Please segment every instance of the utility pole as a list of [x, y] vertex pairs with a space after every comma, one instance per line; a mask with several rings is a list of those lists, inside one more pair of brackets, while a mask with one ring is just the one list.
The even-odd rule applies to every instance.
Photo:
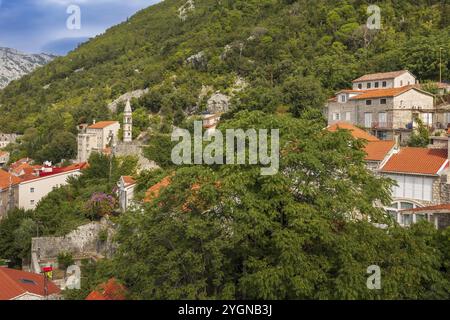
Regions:
[[6, 208], [6, 214], [11, 211], [14, 207], [15, 203], [14, 198], [14, 192], [13, 187], [12, 174], [10, 174], [9, 178], [8, 197]]
[[440, 73], [439, 82], [442, 83], [442, 52], [443, 48], [441, 46], [439, 50], [440, 58]]

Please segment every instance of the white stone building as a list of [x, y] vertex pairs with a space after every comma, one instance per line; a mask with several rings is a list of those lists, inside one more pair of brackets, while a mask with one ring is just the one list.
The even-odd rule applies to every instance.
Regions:
[[6, 165], [9, 161], [10, 157], [10, 153], [5, 151], [0, 151], [0, 166], [2, 166]]
[[450, 177], [448, 147], [450, 143], [449, 136], [445, 145], [440, 143], [439, 148], [400, 148], [397, 141], [383, 141], [361, 129], [347, 123], [340, 123], [327, 127], [328, 131], [333, 132], [337, 130], [348, 130], [355, 139], [364, 139], [366, 143], [365, 149], [366, 155], [365, 160], [368, 168], [376, 174], [392, 179], [396, 184], [392, 189], [392, 203], [383, 209], [400, 225], [406, 227], [421, 220], [426, 220], [432, 223], [438, 228], [444, 228], [450, 225]]
[[415, 126], [415, 118], [421, 118], [423, 123], [431, 127], [436, 122], [435, 117], [434, 95], [422, 90], [416, 84], [416, 78], [408, 71], [398, 71], [394, 72], [373, 74], [366, 75], [353, 81], [353, 89], [339, 91], [334, 98], [330, 99], [325, 107], [329, 125], [344, 121], [368, 129], [381, 140], [393, 140], [395, 135], [399, 135], [402, 143], [408, 140], [410, 133]]
[[83, 162], [87, 162], [92, 152], [97, 152], [101, 153], [105, 152], [108, 147], [117, 140], [120, 127], [120, 123], [116, 121], [100, 121], [102, 122], [95, 123], [89, 126], [80, 126], [80, 132], [77, 139], [78, 145], [78, 153], [77, 160], [79, 163]]
[[122, 176], [119, 181], [118, 184], [118, 195], [120, 208], [122, 212], [124, 212], [132, 205], [134, 197], [134, 192], [136, 185], [136, 181], [130, 176]]
[[56, 188], [66, 185], [69, 177], [81, 175], [81, 170], [85, 168], [86, 163], [76, 164], [63, 168], [45, 167], [41, 170], [33, 174], [21, 177], [22, 181], [19, 183], [18, 198], [18, 207], [22, 209], [29, 210], [35, 209], [41, 199], [48, 195], [52, 191]]

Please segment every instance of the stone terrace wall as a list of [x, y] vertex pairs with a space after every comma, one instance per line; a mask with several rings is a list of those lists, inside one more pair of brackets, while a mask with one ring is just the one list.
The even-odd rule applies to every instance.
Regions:
[[[114, 233], [114, 229], [112, 223], [104, 219], [100, 222], [93, 222], [82, 226], [67, 235], [60, 237], [48, 237], [32, 238], [32, 252], [37, 254], [37, 258], [40, 260], [49, 259], [55, 259], [62, 252], [69, 252], [74, 256], [82, 256], [90, 254], [100, 254], [107, 257], [111, 256], [114, 250], [114, 245], [112, 242], [112, 237]], [[99, 235], [102, 230], [108, 230], [108, 241], [100, 241]]]

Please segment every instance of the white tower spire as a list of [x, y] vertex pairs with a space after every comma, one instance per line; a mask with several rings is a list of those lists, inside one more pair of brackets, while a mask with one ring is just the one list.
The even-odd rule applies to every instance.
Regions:
[[124, 111], [123, 126], [123, 131], [124, 135], [123, 140], [126, 144], [132, 142], [132, 110], [130, 100], [128, 100], [125, 107]]

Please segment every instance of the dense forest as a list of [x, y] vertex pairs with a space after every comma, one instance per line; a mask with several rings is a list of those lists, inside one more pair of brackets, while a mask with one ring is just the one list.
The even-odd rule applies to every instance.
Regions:
[[[352, 79], [364, 73], [408, 69], [422, 80], [437, 80], [439, 73], [439, 48], [442, 48], [444, 79], [450, 79], [450, 27], [450, 4], [446, 0], [392, 1], [377, 1], [381, 9], [382, 30], [370, 30], [365, 27], [368, 18], [367, 7], [372, 2], [359, 0], [196, 0], [195, 9], [186, 13], [186, 19], [180, 19], [178, 10], [186, 0], [167, 0], [139, 12], [128, 20], [83, 44], [68, 55], [58, 59], [0, 91], [0, 131], [26, 133], [21, 146], [14, 147], [13, 158], [26, 155], [39, 160], [71, 159], [75, 156], [76, 124], [119, 117], [111, 114], [106, 105], [123, 94], [135, 89], [150, 88], [149, 93], [139, 101], [139, 106], [145, 110], [175, 119], [202, 109], [208, 96], [200, 94], [203, 86], [211, 93], [218, 91], [229, 94], [238, 76], [250, 85], [235, 98], [235, 109], [257, 109], [269, 112], [291, 109], [294, 114], [311, 104], [319, 108], [322, 100], [336, 90], [347, 87]], [[201, 58], [194, 61], [187, 59], [200, 53]]]

